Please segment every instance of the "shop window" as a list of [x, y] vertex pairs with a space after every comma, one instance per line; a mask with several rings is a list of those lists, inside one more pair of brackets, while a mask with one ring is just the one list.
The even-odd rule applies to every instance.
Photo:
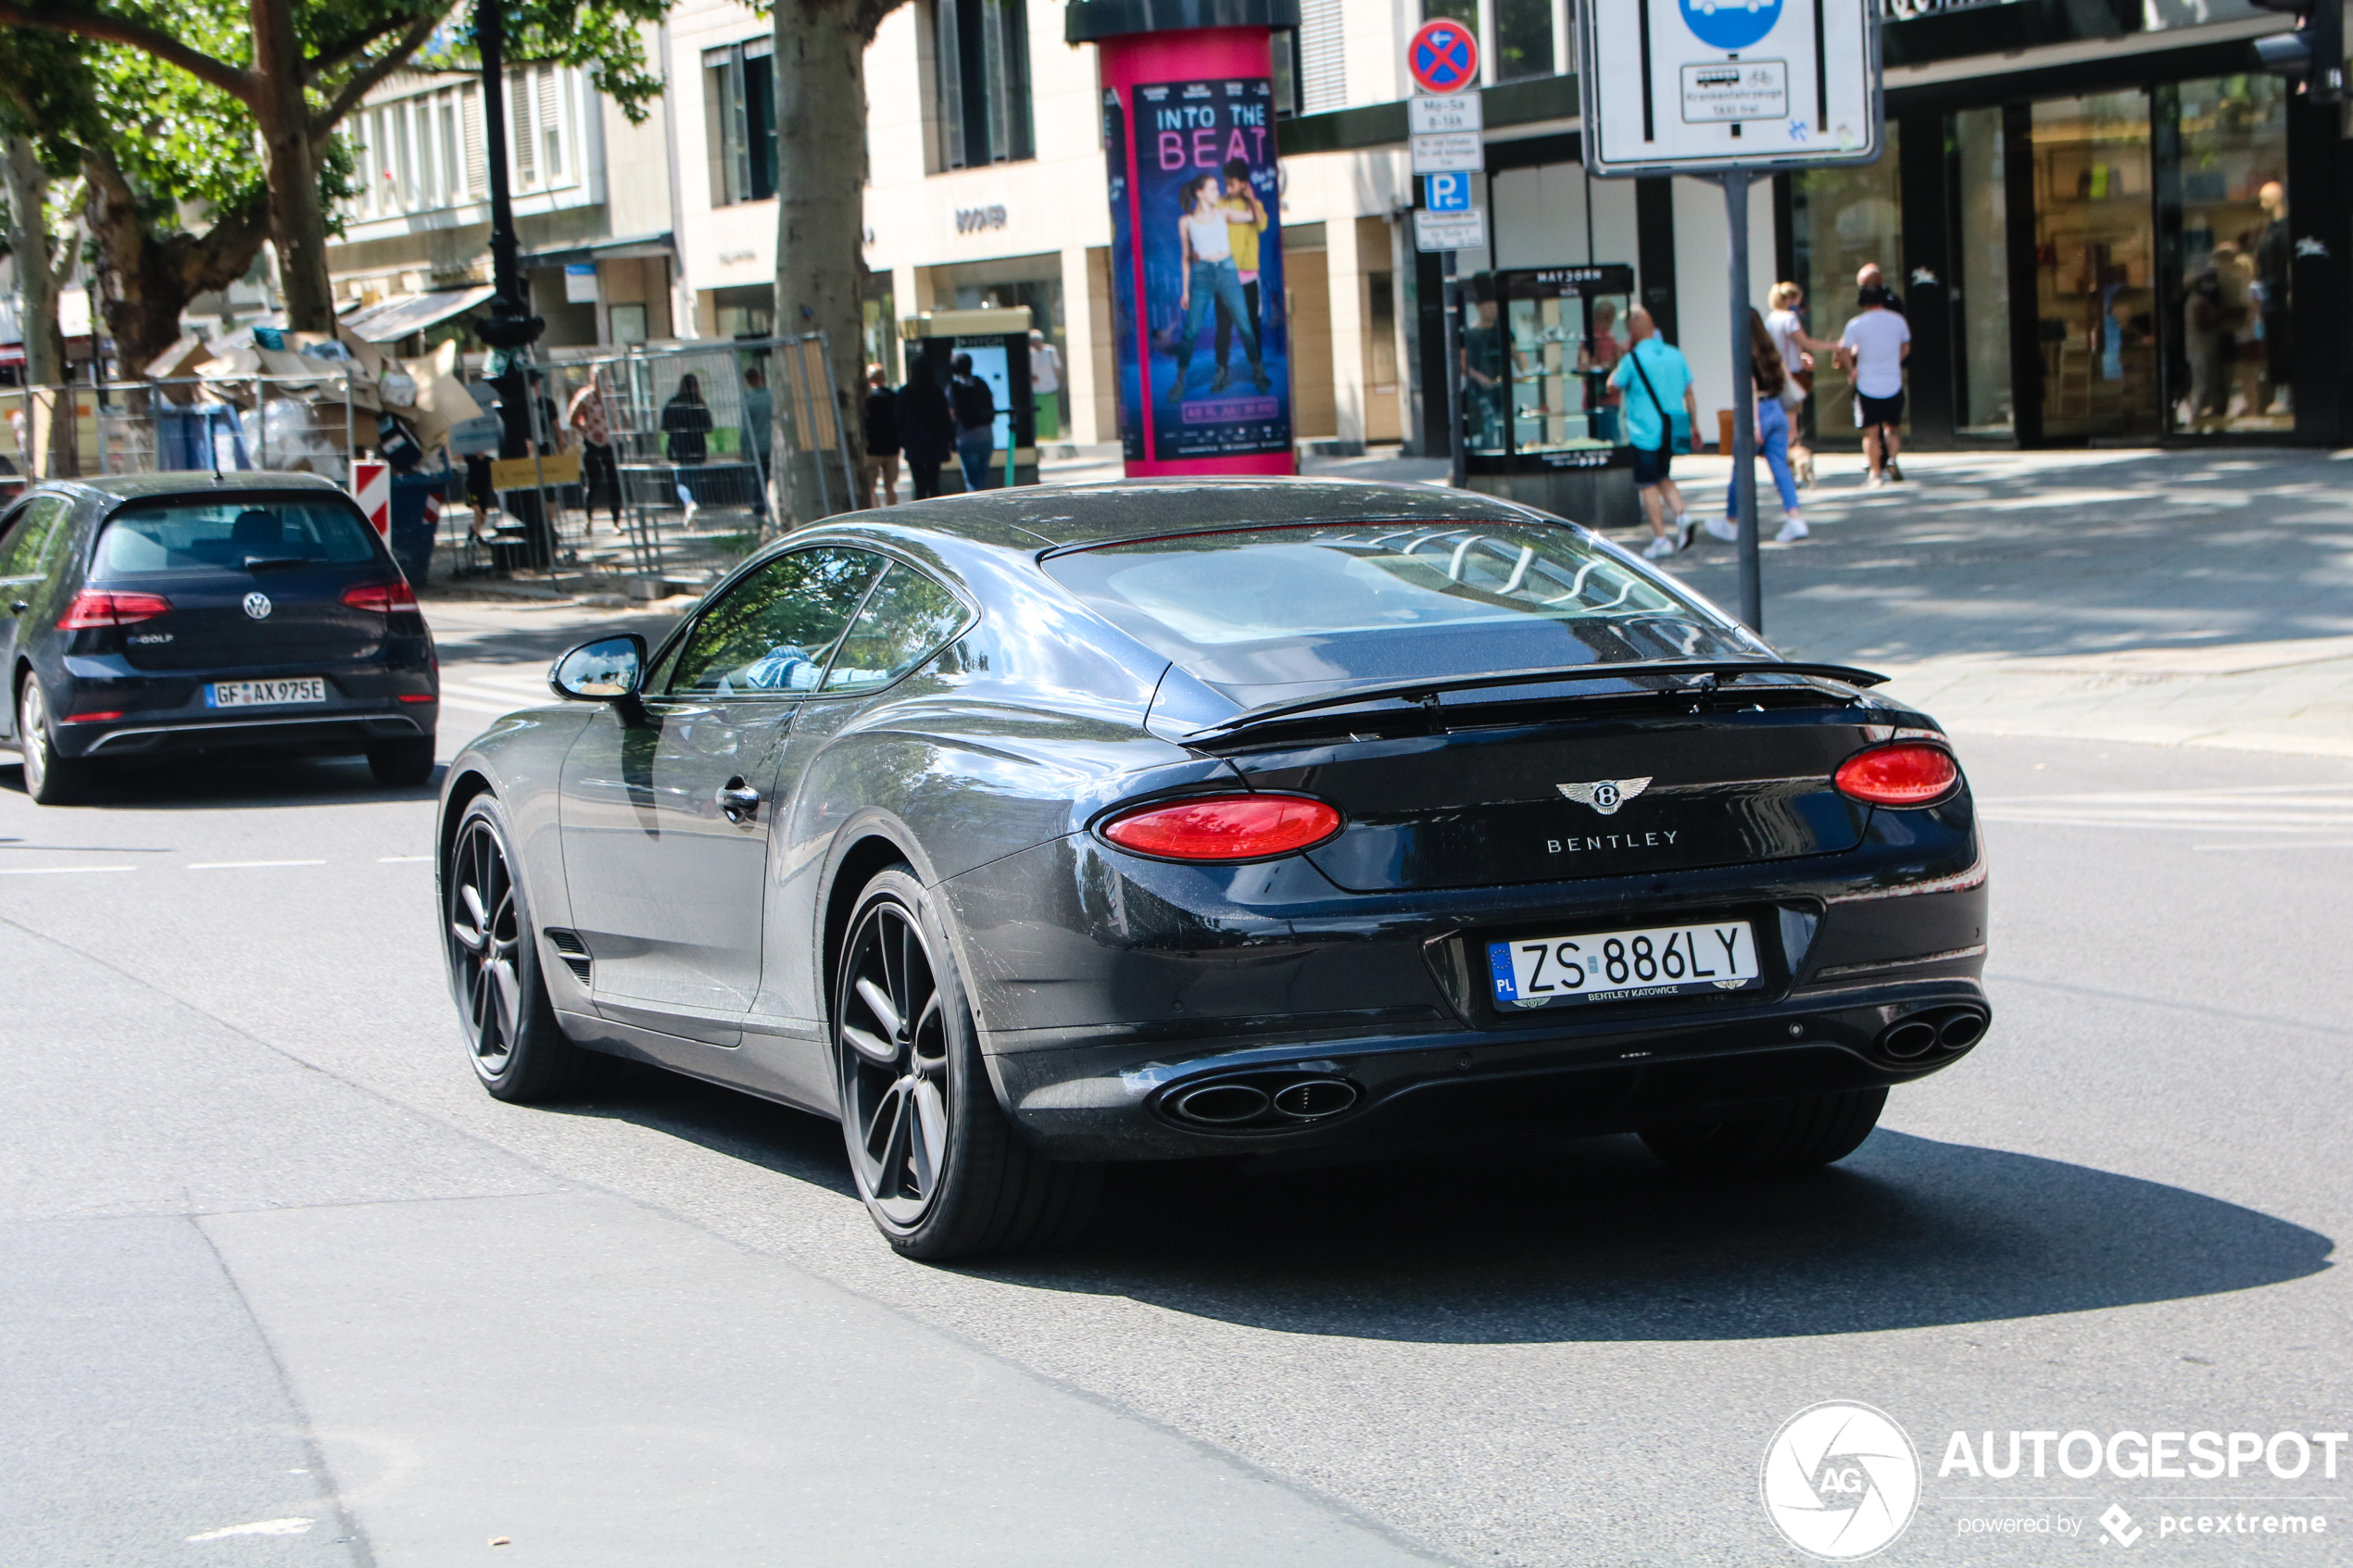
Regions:
[[[1886, 149], [1875, 163], [1857, 167], [1806, 170], [1792, 179], [1796, 281], [1806, 295], [1799, 312], [1808, 333], [1818, 339], [1836, 340], [1857, 309], [1856, 274], [1868, 262], [1879, 264], [1889, 285], [1903, 293], [1903, 242], [1898, 182], [1900, 160], [1899, 127], [1892, 119], [1885, 128]], [[1815, 355], [1815, 390], [1808, 408], [1820, 445], [1858, 447], [1852, 384], [1826, 352]]]
[[[1301, 112], [1299, 33], [1297, 29], [1284, 29], [1275, 31], [1272, 41], [1271, 82], [1277, 119], [1293, 118]], [[1098, 102], [1101, 98], [1098, 64]]]
[[1034, 156], [1026, 9], [1021, 0], [930, 0], [934, 100], [938, 132], [938, 168], [951, 169], [1027, 159]]
[[704, 52], [704, 96], [711, 200], [713, 207], [770, 199], [775, 193], [777, 157], [772, 38], [762, 37]]
[[2141, 91], [2125, 91], [2033, 104], [2032, 128], [2036, 217], [2036, 323], [2042, 360], [2042, 424], [2045, 436], [2143, 440], [2158, 434], [2159, 409], [2158, 322], [2149, 97]]
[[1969, 437], [1999, 439], [2015, 433], [2015, 415], [2012, 391], [2007, 169], [2001, 108], [1963, 110], [1953, 117], [1951, 135], [1958, 174], [1958, 270], [1956, 320], [1959, 337], [1960, 376], [1958, 433]]
[[2180, 349], [2173, 358], [2171, 430], [2199, 435], [2294, 430], [2289, 284], [2295, 248], [2288, 224], [2285, 123], [2288, 83], [2260, 75], [2181, 82], [2171, 94], [2178, 118], [2180, 278], [2167, 288], [2173, 304], [2167, 326], [2178, 326]]

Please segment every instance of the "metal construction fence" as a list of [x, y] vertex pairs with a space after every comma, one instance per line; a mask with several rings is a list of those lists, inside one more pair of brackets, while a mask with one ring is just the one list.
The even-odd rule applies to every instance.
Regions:
[[[827, 513], [862, 506], [821, 333], [802, 336], [565, 353], [529, 365], [532, 455], [495, 461], [500, 429], [493, 387], [453, 379], [436, 407], [428, 361], [386, 361], [379, 375], [347, 360], [304, 360], [299, 370], [225, 374], [56, 387], [0, 387], [0, 452], [19, 476], [82, 473], [264, 470], [313, 472], [349, 486], [357, 463], [409, 446], [395, 495], [419, 507], [427, 494], [441, 502], [435, 579], [535, 571], [567, 576], [700, 585], [781, 529], [776, 505], [797, 477]], [[778, 433], [777, 398], [786, 398], [792, 442]]]

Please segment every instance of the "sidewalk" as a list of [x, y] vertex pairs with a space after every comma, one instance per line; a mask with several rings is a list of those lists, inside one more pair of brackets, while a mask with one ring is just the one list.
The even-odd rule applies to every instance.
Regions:
[[[1862, 664], [1895, 677], [1890, 690], [1958, 732], [2038, 735], [2353, 757], [2353, 453], [2235, 450], [1919, 454], [1906, 458], [1906, 483], [1867, 493], [1860, 457], [1820, 456], [1818, 488], [1805, 495], [1810, 539], [1763, 547], [1767, 635], [1788, 655]], [[535, 607], [430, 601], [452, 659], [529, 665], [554, 638], [620, 618], [617, 609], [556, 604]], [[1444, 461], [1381, 455], [1307, 460], [1309, 475], [1443, 483]], [[1736, 552], [1705, 538], [1667, 569], [1727, 608], [1738, 605]], [[1697, 516], [1721, 515], [1728, 458], [1680, 458], [1676, 470]], [[1095, 452], [1046, 467], [1050, 483], [1117, 478], [1117, 459]], [[1779, 504], [1763, 499], [1767, 526], [1779, 526]]]

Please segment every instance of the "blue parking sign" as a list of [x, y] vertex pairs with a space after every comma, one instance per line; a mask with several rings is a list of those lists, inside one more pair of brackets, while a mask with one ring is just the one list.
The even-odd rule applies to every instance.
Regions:
[[1426, 174], [1426, 207], [1430, 211], [1452, 212], [1469, 211], [1472, 207], [1472, 174], [1467, 171]]

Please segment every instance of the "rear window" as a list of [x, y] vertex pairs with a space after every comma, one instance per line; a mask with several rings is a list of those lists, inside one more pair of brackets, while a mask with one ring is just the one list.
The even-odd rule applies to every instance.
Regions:
[[105, 578], [243, 569], [252, 562], [335, 564], [361, 564], [378, 559], [377, 545], [371, 529], [352, 507], [332, 500], [248, 497], [141, 503], [119, 510], [109, 520], [98, 542], [93, 575]]
[[1755, 657], [1765, 649], [1704, 603], [1655, 580], [1574, 530], [1538, 524], [1491, 523], [1453, 528], [1425, 524], [1288, 527], [1145, 541], [1055, 555], [1043, 564], [1052, 577], [1131, 634], [1202, 679], [1220, 685], [1252, 687], [1357, 679], [1412, 678], [1663, 658]]

